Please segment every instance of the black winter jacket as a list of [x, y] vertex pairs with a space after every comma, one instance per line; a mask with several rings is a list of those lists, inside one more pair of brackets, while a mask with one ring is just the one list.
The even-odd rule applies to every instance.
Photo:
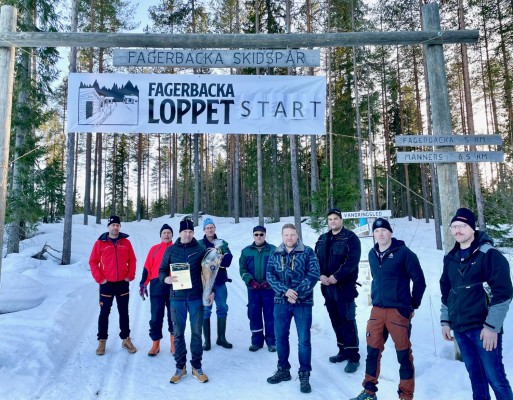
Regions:
[[[404, 241], [392, 238], [391, 246], [385, 251], [381, 261], [379, 255], [379, 247], [377, 243], [369, 253], [369, 261], [373, 280], [372, 282], [371, 291], [372, 305], [385, 308], [396, 308], [406, 316], [412, 311], [420, 306], [421, 302], [426, 286], [424, 275], [417, 256], [405, 245]], [[414, 283], [410, 292], [410, 281]]]
[[[232, 280], [228, 278], [227, 270], [225, 269], [230, 266], [233, 256], [230, 250], [226, 241], [221, 239], [222, 241], [221, 249], [221, 253], [224, 254], [220, 264], [220, 268], [218, 270], [214, 284], [215, 285], [221, 285], [227, 282], [232, 282]], [[215, 247], [215, 243], [210, 242], [207, 238], [205, 234], [203, 238], [200, 242], [208, 249], [209, 248]], [[217, 239], [217, 235], [214, 235], [214, 240]]]
[[[329, 277], [332, 275], [337, 279], [336, 287], [341, 295], [343, 300], [347, 302], [353, 301], [358, 295], [356, 288], [356, 282], [358, 278], [358, 270], [361, 253], [361, 246], [360, 241], [355, 233], [343, 227], [341, 231], [335, 235], [332, 235], [331, 231], [320, 236], [317, 241], [315, 247], [315, 251], [319, 260], [320, 268], [320, 274]], [[321, 291], [326, 298], [327, 291], [332, 289], [333, 285], [326, 286], [321, 284]]]
[[[485, 326], [495, 332], [500, 332], [513, 295], [512, 283], [508, 261], [498, 250], [493, 247], [493, 242], [485, 232], [475, 231], [475, 240], [471, 243], [469, 255], [465, 258], [460, 258], [460, 246], [457, 242], [454, 247], [444, 258], [443, 272], [440, 281], [440, 285], [442, 297], [442, 310], [441, 321], [442, 325], [449, 325], [455, 331], [460, 332]], [[491, 298], [490, 300], [482, 283], [487, 283], [491, 291]]]
[[203, 290], [201, 276], [202, 267], [201, 262], [207, 250], [194, 237], [190, 243], [182, 244], [180, 237], [174, 244], [165, 251], [159, 270], [159, 278], [161, 282], [167, 285], [164, 280], [170, 274], [170, 263], [189, 263], [192, 285], [192, 289], [172, 290], [172, 285], [168, 285], [171, 287], [171, 300], [192, 300], [201, 299]]

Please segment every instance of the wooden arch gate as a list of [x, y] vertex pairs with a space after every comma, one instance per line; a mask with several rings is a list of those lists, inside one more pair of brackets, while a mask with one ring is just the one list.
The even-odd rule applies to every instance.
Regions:
[[[0, 249], [3, 249], [3, 241], [7, 185], [9, 145], [14, 74], [14, 63], [15, 47], [87, 47], [108, 48], [112, 47], [183, 48], [193, 49], [197, 48], [256, 49], [264, 48], [271, 49], [296, 48], [402, 45], [424, 44], [425, 49], [428, 79], [431, 97], [432, 123], [433, 131], [438, 135], [452, 135], [451, 120], [443, 49], [443, 45], [460, 43], [475, 44], [479, 38], [479, 30], [465, 30], [441, 31], [439, 9], [437, 3], [429, 3], [422, 7], [423, 31], [383, 32], [360, 32], [313, 34], [173, 34], [107, 33], [16, 32], [17, 10], [11, 6], [3, 5], [0, 10]], [[448, 231], [449, 222], [460, 202], [459, 195], [456, 164], [438, 164], [438, 181], [444, 233], [444, 249], [448, 250], [451, 236]], [[445, 147], [438, 150], [452, 150], [452, 147]]]

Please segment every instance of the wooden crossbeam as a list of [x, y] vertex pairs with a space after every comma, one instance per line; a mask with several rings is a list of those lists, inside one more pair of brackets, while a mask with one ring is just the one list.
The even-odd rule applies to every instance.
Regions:
[[73, 33], [51, 32], [0, 32], [0, 47], [68, 47], [125, 48], [135, 47], [162, 48], [185, 48], [192, 49], [205, 48], [232, 49], [236, 48], [259, 49], [331, 47], [366, 46], [437, 44], [454, 44], [458, 43], [475, 44], [479, 39], [479, 30], [448, 30], [446, 31], [414, 31], [392, 32], [355, 32], [314, 34], [308, 33], [286, 34], [172, 34], [118, 33]]

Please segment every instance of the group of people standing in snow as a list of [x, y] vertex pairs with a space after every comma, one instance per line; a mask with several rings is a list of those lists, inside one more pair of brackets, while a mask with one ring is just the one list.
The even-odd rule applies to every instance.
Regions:
[[[266, 381], [273, 384], [291, 380], [289, 335], [292, 317], [297, 329], [300, 391], [310, 393], [312, 308], [314, 287], [319, 281], [339, 351], [328, 359], [333, 363], [346, 362], [345, 373], [355, 373], [360, 365], [359, 345], [355, 299], [358, 295], [358, 269], [361, 253], [360, 239], [353, 232], [344, 227], [341, 210], [334, 208], [327, 213], [328, 232], [320, 236], [313, 249], [301, 242], [295, 224], [285, 224], [282, 228], [282, 242], [277, 248], [266, 241], [266, 227], [260, 226], [253, 227], [253, 243], [243, 249], [239, 259], [239, 270], [248, 292], [248, 313], [251, 335], [250, 351], [255, 352], [265, 347], [278, 355], [277, 370]], [[228, 268], [234, 258], [226, 241], [218, 241], [214, 221], [207, 217], [203, 222], [204, 238], [198, 241], [194, 238], [194, 227], [192, 221], [185, 219], [180, 222], [179, 237], [173, 244], [173, 229], [165, 223], [160, 230], [161, 242], [150, 249], [145, 262], [139, 292], [143, 299], [149, 295], [151, 306], [150, 334], [153, 344], [147, 355], [155, 356], [159, 353], [165, 314], [170, 336], [170, 349], [174, 354], [176, 370], [169, 382], [177, 383], [187, 375], [186, 362], [185, 326], [188, 312], [192, 339], [190, 344], [192, 375], [201, 382], [209, 381], [201, 366], [203, 351], [211, 350], [210, 327], [212, 304], [216, 303], [217, 325], [217, 344], [228, 349], [233, 347], [226, 338]], [[465, 208], [459, 208], [451, 222], [451, 232], [456, 242], [454, 248], [445, 256], [440, 286], [442, 294], [441, 326], [444, 339], [457, 341], [470, 378], [474, 400], [490, 400], [489, 386], [493, 389], [497, 399], [513, 400], [513, 395], [502, 363], [502, 343], [503, 323], [513, 295], [509, 264], [486, 233], [476, 230], [475, 214]], [[385, 343], [389, 336], [394, 342], [398, 360], [400, 381], [397, 392], [399, 399], [414, 399], [414, 368], [410, 337], [414, 310], [419, 307], [426, 287], [424, 275], [417, 256], [402, 241], [393, 237], [393, 230], [388, 220], [378, 217], [371, 226], [375, 244], [368, 254], [372, 278], [371, 295], [372, 307], [366, 330], [367, 352], [362, 392], [352, 400], [375, 400], [380, 372], [380, 362]], [[109, 314], [115, 297], [119, 313], [120, 335], [123, 347], [132, 354], [137, 351], [130, 338], [128, 310], [129, 282], [135, 278], [135, 255], [127, 235], [120, 232], [121, 222], [118, 216], [110, 216], [107, 225], [108, 230], [95, 243], [89, 260], [92, 275], [99, 285], [100, 313], [98, 321], [98, 355], [105, 354]], [[201, 262], [207, 251], [215, 242], [220, 254], [220, 268], [206, 307], [202, 300]], [[176, 277], [170, 276], [171, 263], [188, 263], [192, 285], [190, 289], [172, 290]]]

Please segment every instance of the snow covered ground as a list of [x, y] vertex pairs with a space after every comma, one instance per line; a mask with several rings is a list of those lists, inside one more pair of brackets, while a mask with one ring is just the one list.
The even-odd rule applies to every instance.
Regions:
[[[159, 243], [159, 230], [163, 223], [169, 223], [175, 230], [174, 241], [178, 236], [179, 217], [172, 218], [163, 217], [148, 221], [122, 223], [122, 231], [128, 233], [138, 259], [136, 280], [131, 283], [130, 316], [133, 342], [139, 351], [132, 355], [121, 348], [117, 324], [117, 311], [113, 306], [106, 356], [95, 356], [98, 309], [98, 288], [89, 271], [88, 260], [93, 243], [106, 229], [106, 224], [83, 226], [83, 215], [75, 215], [73, 229], [72, 264], [64, 267], [51, 257], [45, 262], [31, 258], [46, 243], [55, 249], [62, 249], [62, 224], [42, 224], [39, 229], [39, 234], [23, 243], [19, 254], [11, 254], [2, 260], [0, 295], [0, 312], [10, 311], [0, 315], [0, 399], [150, 399], [179, 398], [183, 400], [200, 398], [231, 399], [349, 399], [360, 392], [366, 354], [365, 327], [370, 310], [365, 293], [357, 298], [357, 314], [362, 364], [355, 374], [347, 375], [343, 370], [346, 363], [330, 364], [327, 358], [337, 352], [334, 336], [319, 288], [315, 290], [314, 317], [312, 331], [312, 394], [300, 394], [298, 379], [270, 386], [265, 380], [276, 368], [277, 355], [264, 350], [249, 353], [250, 338], [249, 323], [246, 315], [247, 293], [238, 271], [238, 260], [241, 249], [252, 242], [252, 227], [258, 224], [258, 219], [242, 219], [240, 224], [234, 224], [233, 219], [213, 217], [217, 227], [218, 236], [228, 241], [235, 260], [228, 272], [233, 282], [228, 284], [230, 309], [228, 318], [227, 339], [235, 345], [230, 351], [215, 345], [203, 355], [203, 368], [210, 381], [203, 385], [189, 375], [177, 385], [168, 384], [176, 366], [166, 342], [156, 358], [146, 356], [151, 343], [148, 333], [150, 303], [138, 297], [138, 286], [146, 253], [152, 244]], [[413, 320], [412, 340], [416, 371], [416, 400], [444, 399], [467, 400], [472, 398], [469, 379], [463, 364], [454, 360], [454, 345], [442, 340], [439, 324], [440, 295], [438, 281], [441, 271], [443, 253], [436, 250], [433, 223], [403, 218], [391, 220], [395, 237], [404, 240], [419, 257], [429, 284], [421, 306]], [[398, 368], [393, 343], [390, 339], [383, 356], [378, 396], [380, 400], [397, 399]], [[504, 357], [509, 378], [513, 381], [513, 312], [509, 312], [505, 325]], [[281, 226], [293, 218], [286, 217], [279, 223], [267, 225], [269, 242], [279, 245], [281, 236]], [[297, 336], [293, 325], [291, 331], [291, 360], [293, 376], [297, 376]], [[318, 236], [308, 225], [303, 224], [304, 243], [313, 247]], [[372, 238], [362, 239], [363, 248], [371, 247]], [[196, 239], [203, 236], [202, 228], [196, 228]]]

